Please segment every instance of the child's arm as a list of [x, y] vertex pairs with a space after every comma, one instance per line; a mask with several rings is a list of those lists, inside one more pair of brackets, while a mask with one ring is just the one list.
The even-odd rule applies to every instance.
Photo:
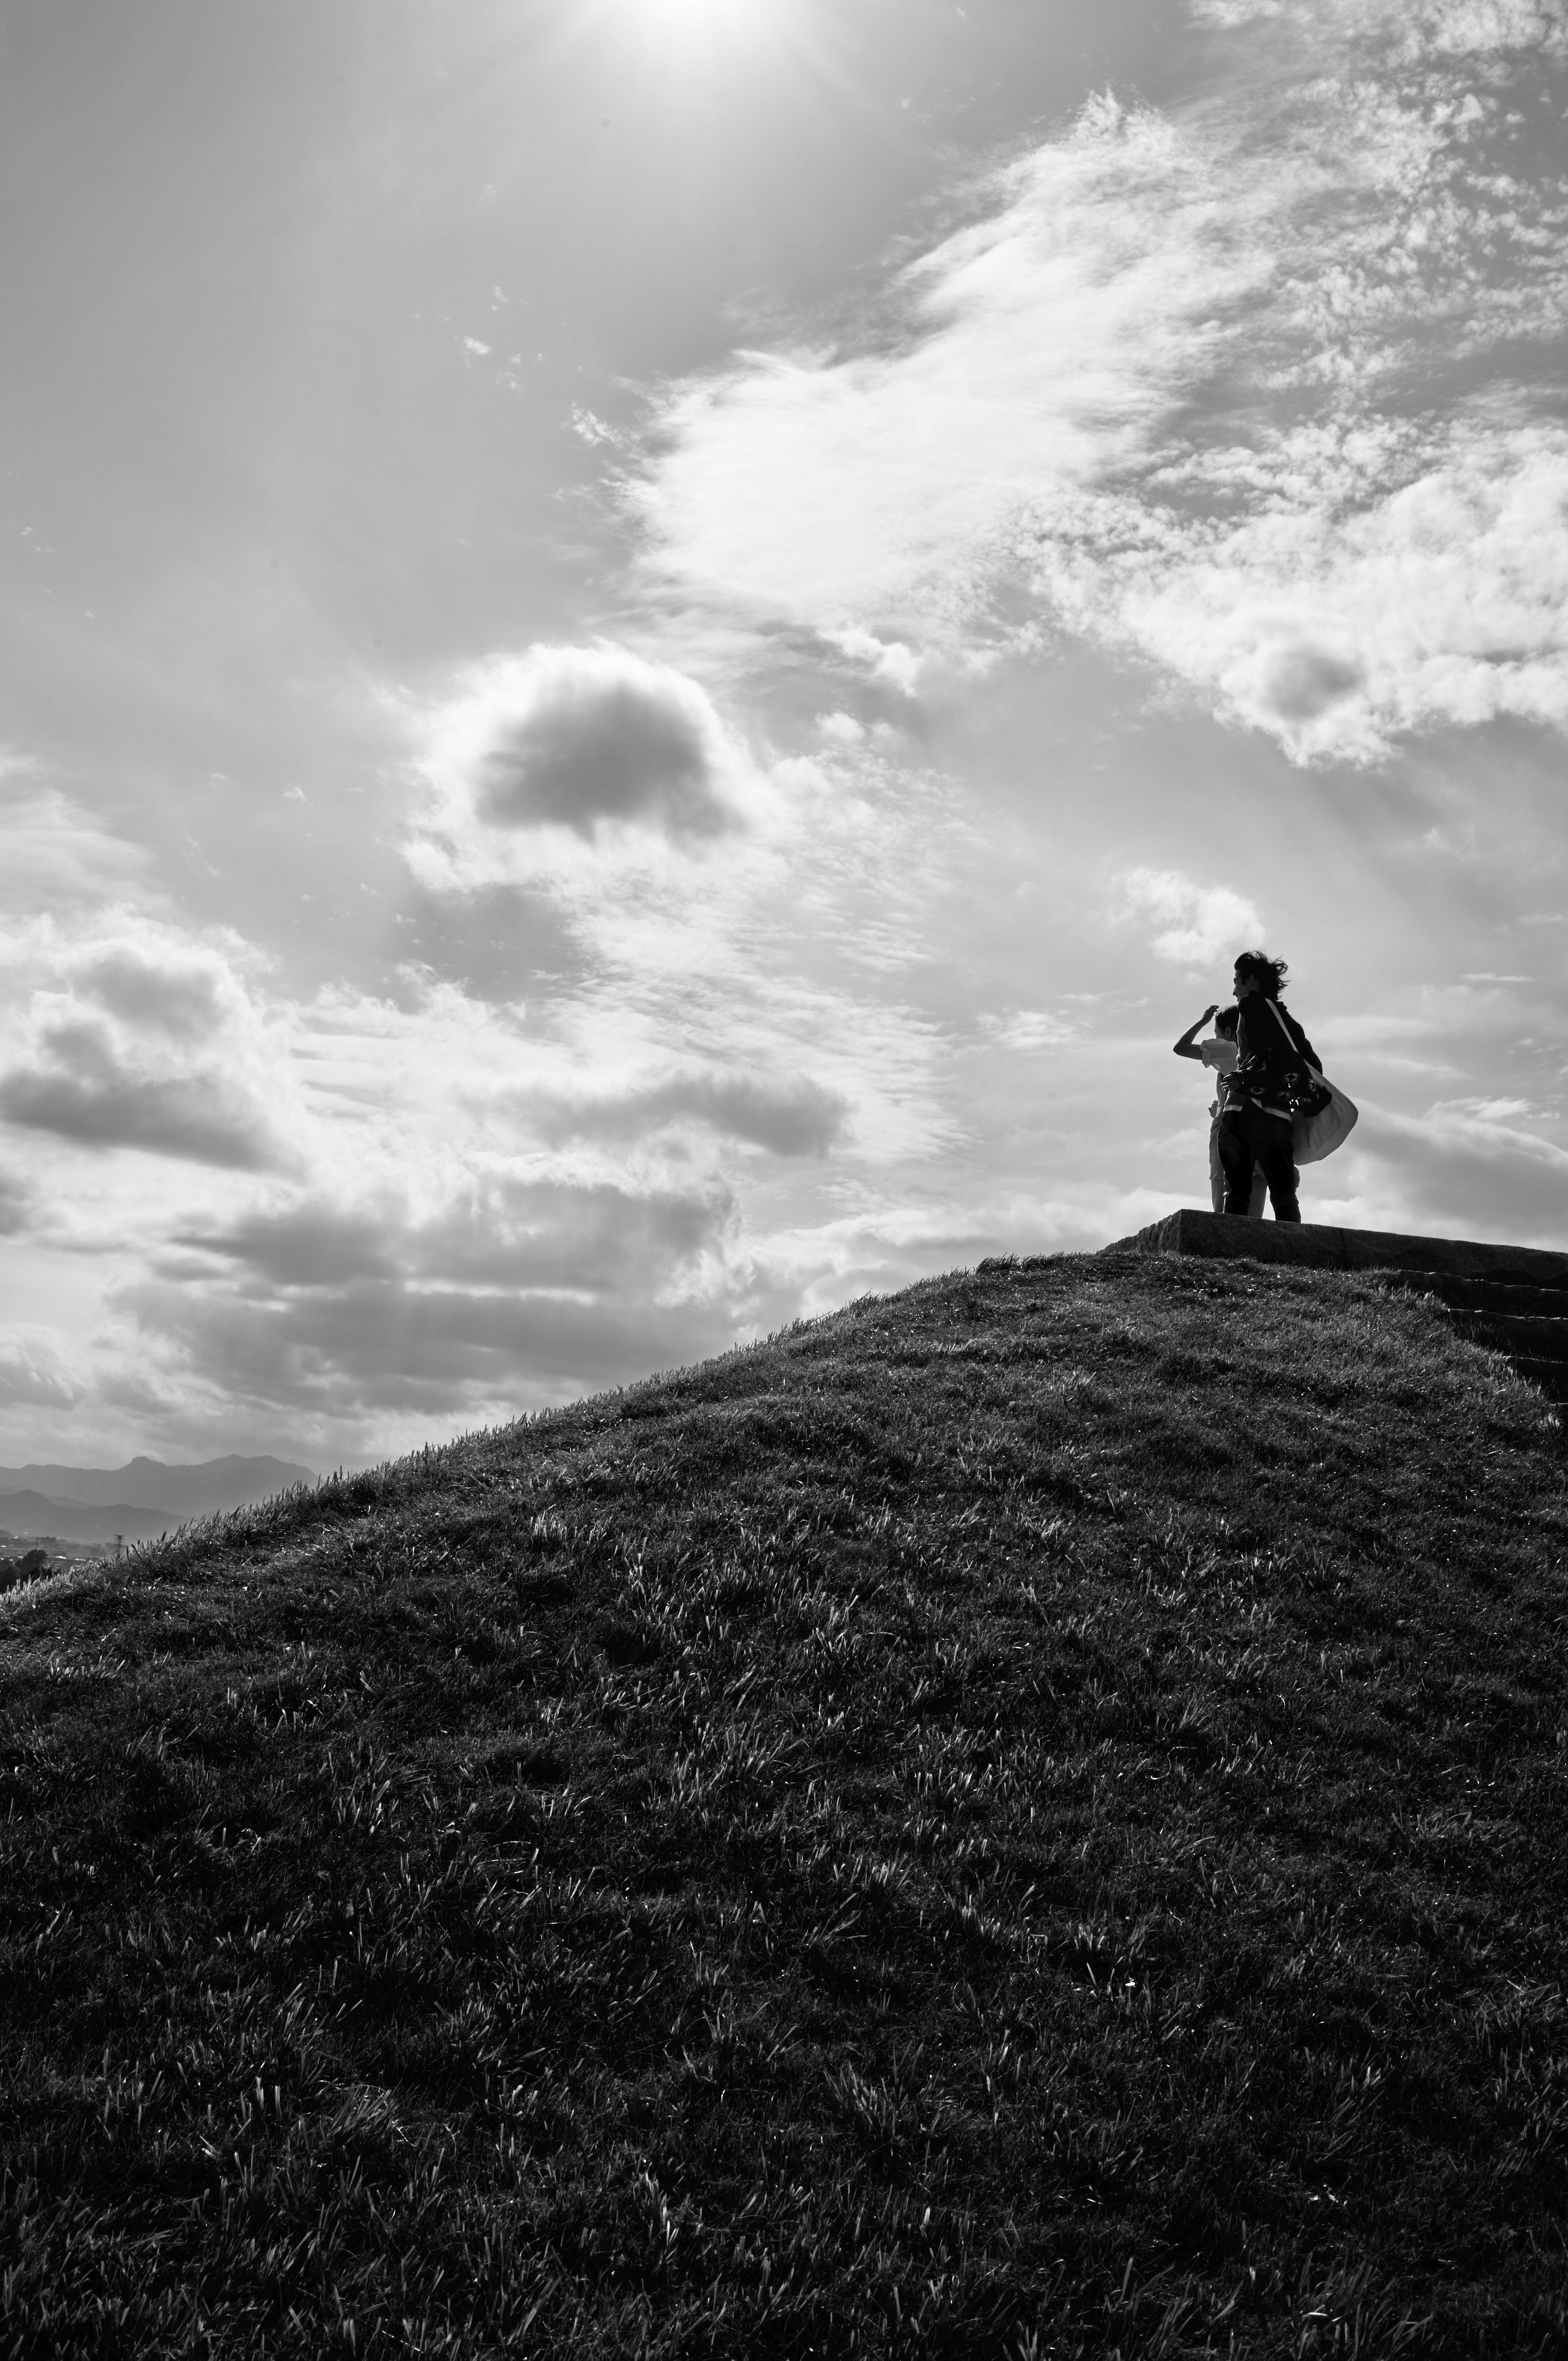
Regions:
[[1190, 1026], [1173, 1046], [1174, 1054], [1201, 1062], [1201, 1052], [1195, 1044], [1195, 1036], [1217, 1013], [1218, 1004], [1212, 1004], [1204, 1012], [1202, 1016]]

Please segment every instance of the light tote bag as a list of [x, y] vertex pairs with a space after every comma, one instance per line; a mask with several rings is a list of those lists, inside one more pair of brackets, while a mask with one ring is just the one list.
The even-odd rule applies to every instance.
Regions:
[[1321, 1160], [1342, 1145], [1358, 1119], [1358, 1109], [1346, 1094], [1325, 1077], [1321, 1078], [1330, 1094], [1328, 1104], [1311, 1115], [1298, 1116], [1293, 1122], [1293, 1156], [1298, 1166]]

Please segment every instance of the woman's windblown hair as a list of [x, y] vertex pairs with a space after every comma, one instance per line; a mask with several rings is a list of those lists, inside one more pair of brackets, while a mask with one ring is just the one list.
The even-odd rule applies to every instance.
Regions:
[[1264, 996], [1272, 1000], [1279, 997], [1288, 972], [1288, 963], [1282, 959], [1272, 959], [1258, 950], [1239, 954], [1234, 963], [1237, 978], [1254, 981]]

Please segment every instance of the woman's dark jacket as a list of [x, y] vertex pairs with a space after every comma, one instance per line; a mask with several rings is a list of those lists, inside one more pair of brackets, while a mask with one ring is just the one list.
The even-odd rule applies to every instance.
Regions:
[[1240, 1001], [1236, 1039], [1238, 1055], [1224, 1100], [1226, 1112], [1247, 1102], [1266, 1114], [1288, 1119], [1288, 1111], [1278, 1101], [1281, 1076], [1304, 1063], [1321, 1073], [1321, 1062], [1303, 1029], [1280, 1003], [1254, 993]]

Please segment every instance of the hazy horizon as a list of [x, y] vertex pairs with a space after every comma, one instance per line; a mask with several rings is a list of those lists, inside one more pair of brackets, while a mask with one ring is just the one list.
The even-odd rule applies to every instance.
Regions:
[[0, 27], [6, 186], [0, 763], [0, 1458], [98, 1466], [242, 1454], [351, 1465], [674, 1365], [986, 1253], [1095, 1246], [1206, 1195], [1205, 1079], [1168, 1049], [1255, 943], [1291, 961], [1288, 998], [1363, 1115], [1348, 1148], [1305, 1179], [1305, 1218], [1568, 1247], [1563, 736], [1568, 728], [1568, 18], [1552, 0], [277, 0], [265, 11], [18, 0]]

